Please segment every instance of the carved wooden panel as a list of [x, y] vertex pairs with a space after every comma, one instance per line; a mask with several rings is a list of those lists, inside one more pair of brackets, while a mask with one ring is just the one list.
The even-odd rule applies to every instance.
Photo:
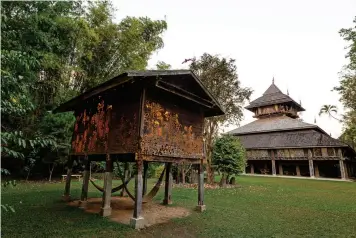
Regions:
[[103, 99], [97, 105], [96, 109], [90, 108], [86, 108], [81, 111], [76, 112], [76, 119], [72, 141], [72, 153], [76, 154], [87, 153], [105, 153], [108, 149], [108, 136], [110, 128], [109, 126], [111, 118], [112, 105], [106, 105]]
[[304, 153], [303, 149], [289, 149], [290, 157], [304, 157]]
[[203, 141], [202, 137], [203, 129], [203, 123], [204, 119], [202, 113], [197, 110], [189, 110], [181, 105], [169, 103], [166, 101], [157, 99], [157, 97], [147, 95], [144, 105], [144, 132], [141, 145], [142, 154], [149, 155], [188, 158], [194, 158], [198, 159], [202, 158], [203, 152]]

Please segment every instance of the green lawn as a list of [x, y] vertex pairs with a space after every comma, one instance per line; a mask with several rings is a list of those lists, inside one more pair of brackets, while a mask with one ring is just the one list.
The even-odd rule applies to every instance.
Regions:
[[[205, 201], [208, 210], [201, 214], [195, 212], [189, 217], [174, 220], [168, 223], [150, 227], [142, 231], [134, 231], [127, 226], [112, 222], [97, 215], [85, 213], [79, 209], [67, 206], [60, 199], [64, 183], [48, 184], [33, 183], [27, 184], [20, 184], [13, 188], [2, 188], [2, 205], [8, 204], [14, 206], [15, 212], [2, 210], [1, 228], [3, 237], [307, 237], [356, 237], [356, 183], [277, 178], [243, 176], [236, 180], [242, 187], [233, 189], [226, 189], [206, 190]], [[197, 191], [192, 189], [174, 188], [173, 193], [174, 206], [195, 207], [197, 199]], [[72, 197], [79, 198], [81, 185], [74, 181], [72, 188]], [[90, 185], [90, 197], [101, 196]], [[162, 190], [157, 199], [162, 200]]]

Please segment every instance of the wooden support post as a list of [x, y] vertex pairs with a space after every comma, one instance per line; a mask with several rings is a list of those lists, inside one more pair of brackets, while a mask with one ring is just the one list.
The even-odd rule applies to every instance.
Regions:
[[204, 203], [204, 172], [203, 165], [203, 161], [202, 159], [199, 165], [198, 171], [199, 171], [198, 189], [198, 204], [196, 208], [199, 212], [204, 212], [202, 211], [206, 210], [206, 207]]
[[182, 167], [182, 176], [181, 180], [182, 184], [185, 184], [185, 166], [183, 162]]
[[147, 192], [147, 180], [148, 166], [148, 162], [144, 161], [143, 164], [144, 169], [143, 170], [143, 194], [144, 196]]
[[296, 174], [297, 176], [301, 176], [300, 172], [300, 168], [299, 165], [296, 165]]
[[166, 169], [165, 186], [165, 191], [163, 203], [165, 205], [172, 204], [171, 196], [172, 188], [172, 179], [171, 170], [172, 164], [173, 163], [170, 162], [166, 163]]
[[111, 205], [111, 196], [112, 184], [112, 180], [113, 162], [109, 154], [107, 154], [106, 157], [106, 167], [104, 177], [104, 190], [102, 198], [102, 205], [100, 213], [100, 215], [104, 217], [112, 215], [111, 214], [111, 210], [112, 212]]
[[254, 166], [252, 162], [250, 166], [251, 168], [251, 174], [254, 174]]
[[339, 161], [340, 170], [341, 178], [341, 179], [345, 180], [346, 178], [345, 169], [344, 162], [341, 158]]
[[84, 159], [85, 168], [83, 174], [83, 179], [82, 188], [80, 204], [80, 208], [86, 208], [87, 206], [88, 190], [90, 174], [90, 161], [86, 155], [85, 161]]
[[134, 211], [133, 216], [130, 221], [130, 226], [134, 228], [135, 229], [139, 229], [144, 228], [144, 219], [141, 215], [142, 207], [142, 200], [143, 180], [142, 172], [143, 168], [143, 162], [141, 156], [140, 157], [136, 158], [137, 168], [137, 173], [135, 177], [135, 198]]
[[345, 161], [344, 160], [344, 164], [345, 176], [346, 180], [349, 176], [349, 174], [348, 167], [350, 166], [346, 166], [349, 164]]
[[[127, 181], [129, 177], [129, 166], [128, 162], [125, 162], [124, 165], [124, 181]], [[120, 191], [120, 196], [123, 197], [127, 196], [127, 194], [125, 188], [122, 188], [121, 193]]]
[[283, 165], [279, 163], [279, 175], [283, 175]]
[[272, 166], [272, 175], [275, 176], [276, 176], [276, 169], [275, 160], [273, 159], [271, 160]]
[[316, 177], [314, 175], [314, 171], [313, 160], [311, 159], [307, 160], [309, 161], [309, 167], [310, 177], [312, 178]]
[[62, 200], [67, 202], [71, 200], [70, 195], [71, 177], [73, 164], [74, 158], [75, 157], [71, 156], [70, 157], [68, 161], [67, 168], [67, 173], [65, 187], [64, 193], [62, 197]]
[[320, 177], [319, 168], [317, 162], [314, 163], [315, 177]]

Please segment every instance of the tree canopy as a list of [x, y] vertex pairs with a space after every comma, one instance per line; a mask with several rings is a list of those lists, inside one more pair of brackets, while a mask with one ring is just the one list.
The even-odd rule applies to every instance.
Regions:
[[144, 70], [152, 53], [163, 47], [162, 33], [167, 29], [167, 23], [163, 20], [155, 20], [145, 17], [127, 17], [118, 23], [113, 22], [115, 10], [110, 1], [83, 2], [77, 1], [1, 1], [1, 36], [2, 56], [1, 109], [2, 129], [1, 133], [2, 145], [2, 168], [16, 167], [16, 171], [29, 171], [33, 166], [42, 165], [44, 155], [49, 154], [52, 160], [60, 159], [68, 149], [71, 136], [74, 119], [73, 115], [64, 113], [54, 115], [49, 112], [60, 104], [98, 84], [103, 82], [126, 70]]
[[342, 134], [339, 139], [341, 139], [355, 148], [356, 148], [356, 16], [353, 21], [354, 25], [352, 28], [342, 29], [339, 32], [342, 38], [349, 43], [348, 48], [348, 52], [345, 57], [349, 59], [349, 63], [344, 67], [340, 81], [340, 85], [334, 88], [339, 92], [341, 96], [341, 100], [346, 110], [343, 121], [344, 125], [344, 129]]
[[236, 175], [241, 173], [245, 170], [246, 164], [246, 152], [240, 142], [238, 138], [230, 135], [224, 135], [223, 137], [217, 138], [213, 146], [212, 161], [218, 171], [223, 173], [221, 185], [226, 184], [226, 182], [232, 174]]
[[238, 125], [243, 116], [243, 106], [246, 100], [248, 100], [252, 92], [250, 88], [243, 87], [238, 78], [237, 69], [234, 59], [221, 57], [204, 53], [199, 59], [193, 58], [185, 61], [190, 61], [190, 69], [197, 75], [198, 75], [202, 82], [207, 88], [213, 94], [224, 109], [225, 115], [205, 119], [204, 129], [206, 144], [207, 170], [208, 174], [208, 182], [212, 183], [214, 179], [213, 167], [212, 166], [211, 156], [214, 140], [217, 136], [219, 131], [219, 126], [226, 124], [233, 124]]

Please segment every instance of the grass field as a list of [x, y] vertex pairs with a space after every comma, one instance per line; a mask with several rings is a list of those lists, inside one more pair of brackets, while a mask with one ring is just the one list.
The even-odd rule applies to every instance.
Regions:
[[[47, 184], [35, 183], [19, 184], [14, 188], [2, 188], [2, 205], [8, 204], [14, 206], [15, 212], [2, 210], [1, 225], [2, 237], [356, 237], [356, 183], [260, 177], [252, 177], [242, 176], [236, 180], [241, 187], [233, 189], [226, 189], [206, 190], [205, 201], [208, 210], [201, 214], [195, 212], [189, 217], [173, 220], [169, 223], [153, 226], [141, 231], [132, 230], [127, 226], [112, 222], [98, 215], [88, 214], [77, 208], [67, 206], [60, 199], [64, 187], [64, 183]], [[189, 208], [195, 208], [197, 197], [197, 191], [193, 189], [175, 188], [173, 192], [173, 206], [183, 206]], [[72, 198], [80, 198], [80, 185], [77, 181], [72, 184]], [[91, 185], [89, 196], [94, 197], [100, 196]], [[162, 200], [162, 190], [156, 200]]]

